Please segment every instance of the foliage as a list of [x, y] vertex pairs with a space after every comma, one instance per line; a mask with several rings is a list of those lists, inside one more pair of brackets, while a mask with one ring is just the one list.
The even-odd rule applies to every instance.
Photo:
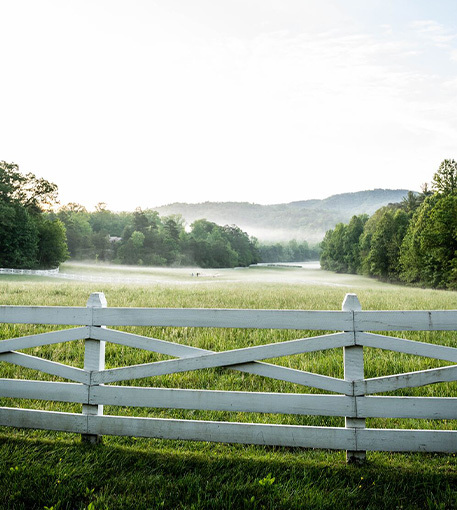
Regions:
[[403, 269], [402, 278], [408, 282], [416, 282], [435, 287], [455, 287], [457, 283], [456, 265], [457, 261], [457, 194], [449, 195], [441, 195], [435, 194], [425, 200], [410, 223], [407, 235], [403, 244], [400, 262]]
[[369, 218], [366, 214], [359, 216], [353, 216], [348, 225], [341, 223], [337, 224], [335, 228], [327, 232], [321, 244], [321, 265], [323, 269], [341, 272], [357, 273], [360, 266], [359, 240], [364, 230], [364, 226]]
[[457, 162], [454, 160], [444, 160], [440, 165], [438, 171], [434, 174], [432, 182], [432, 191], [439, 194], [446, 195], [455, 195], [457, 192]]
[[260, 261], [265, 263], [272, 262], [300, 262], [319, 259], [319, 247], [310, 247], [306, 241], [299, 242], [296, 240], [292, 240], [287, 243], [277, 243], [269, 244], [259, 243], [258, 246]]
[[69, 249], [72, 259], [92, 259], [108, 261], [113, 260], [123, 264], [134, 264], [154, 266], [197, 265], [204, 267], [225, 267], [246, 266], [258, 261], [256, 242], [238, 227], [234, 225], [221, 226], [203, 219], [193, 223], [188, 233], [183, 219], [180, 215], [160, 217], [157, 211], [137, 209], [132, 213], [116, 213], [109, 211], [103, 203], [98, 204], [95, 212], [89, 213], [82, 205], [70, 203], [59, 210], [56, 216], [65, 224]]
[[25, 175], [20, 172], [17, 164], [0, 161], [0, 216], [2, 220], [0, 224], [0, 266], [18, 268], [45, 268], [56, 267], [67, 258], [67, 253], [65, 241], [65, 231], [62, 224], [58, 220], [46, 217], [44, 211], [55, 203], [57, 196], [57, 186], [31, 173]]
[[321, 263], [323, 268], [341, 272], [357, 272], [385, 279], [442, 288], [457, 288], [457, 163], [453, 160], [444, 160], [433, 178], [430, 192], [425, 184], [421, 194], [408, 193], [401, 203], [389, 205], [377, 210], [365, 223], [361, 235], [349, 236], [350, 225], [338, 224], [335, 229], [327, 232], [322, 243]]

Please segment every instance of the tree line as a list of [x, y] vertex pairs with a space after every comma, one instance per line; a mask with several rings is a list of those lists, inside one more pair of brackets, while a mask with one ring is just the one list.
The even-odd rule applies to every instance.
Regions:
[[380, 208], [370, 218], [366, 215], [353, 216], [348, 224], [340, 223], [326, 233], [321, 245], [321, 265], [323, 269], [339, 272], [364, 274], [386, 280], [421, 285], [434, 288], [457, 289], [457, 164], [455, 160], [450, 159], [443, 161], [434, 175], [430, 187], [424, 185], [421, 193], [409, 192], [401, 203], [393, 204]]
[[157, 211], [137, 209], [133, 213], [127, 212], [116, 213], [108, 210], [105, 204], [99, 202], [94, 212], [89, 212], [80, 204], [69, 204], [59, 209], [55, 216], [65, 225], [69, 252], [72, 259], [92, 259], [127, 264], [139, 264], [160, 266], [181, 265], [196, 265], [206, 268], [246, 266], [260, 262], [296, 262], [320, 258], [317, 247], [310, 247], [306, 241], [299, 242], [295, 240], [284, 243], [264, 244], [252, 237], [235, 225], [220, 226], [205, 219], [196, 220], [186, 229], [185, 221], [180, 215], [160, 216]]
[[56, 210], [57, 198], [57, 186], [32, 174], [22, 175], [17, 165], [1, 161], [0, 166], [0, 216], [2, 220], [0, 227], [0, 267], [29, 268], [45, 268], [56, 267], [66, 259], [108, 261], [119, 263], [162, 266], [196, 265], [205, 268], [246, 266], [260, 262], [283, 262], [307, 260], [319, 257], [315, 248], [310, 248], [306, 242], [293, 241], [271, 245], [262, 244], [235, 225], [220, 226], [205, 219], [195, 220], [187, 230], [183, 217], [176, 215], [161, 217], [156, 211], [138, 209], [133, 212], [113, 212], [107, 209], [106, 204], [100, 202], [92, 213], [80, 204], [70, 203]]

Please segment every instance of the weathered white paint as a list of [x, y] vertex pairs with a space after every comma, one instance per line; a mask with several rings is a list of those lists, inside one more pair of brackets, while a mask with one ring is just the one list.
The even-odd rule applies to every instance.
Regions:
[[[102, 293], [91, 294], [86, 308], [70, 307], [32, 307], [0, 306], [0, 322], [13, 323], [74, 325], [79, 327], [0, 341], [0, 360], [59, 376], [83, 384], [9, 379], [0, 379], [0, 396], [83, 403], [83, 414], [61, 413], [0, 407], [0, 425], [60, 430], [79, 433], [90, 440], [106, 434], [309, 447], [347, 449], [349, 460], [363, 460], [366, 450], [456, 452], [457, 448], [457, 431], [365, 429], [365, 417], [436, 419], [457, 420], [457, 398], [439, 398], [368, 396], [374, 393], [457, 380], [457, 365], [369, 379], [363, 377], [363, 346], [457, 362], [457, 349], [370, 333], [365, 331], [457, 330], [457, 311], [362, 311], [356, 295], [347, 295], [341, 312], [286, 310], [131, 309], [108, 309]], [[329, 334], [222, 352], [216, 352], [105, 328], [104, 324], [111, 325], [147, 325], [156, 326], [264, 328], [339, 331]], [[334, 395], [287, 394], [115, 386], [105, 386], [101, 383], [156, 375], [167, 374], [212, 367], [221, 367], [339, 393]], [[345, 416], [345, 428], [314, 427], [102, 416], [103, 405], [108, 405], [310, 415]], [[261, 360], [331, 348], [344, 348], [344, 380], [267, 363]], [[15, 350], [76, 340], [86, 338], [84, 370], [21, 353]], [[104, 370], [104, 346], [107, 341], [180, 358], [141, 365]]]
[[358, 311], [354, 312], [354, 331], [455, 331], [457, 322], [457, 310], [440, 310], [438, 311]]
[[0, 425], [5, 426], [21, 428], [30, 428], [79, 433], [86, 433], [88, 429], [88, 417], [81, 414], [71, 413], [55, 412], [38, 410], [14, 408], [0, 407]]
[[[353, 389], [352, 385], [340, 379], [311, 373], [280, 366], [257, 361], [229, 366], [227, 368], [246, 373], [253, 374], [302, 385], [339, 393], [350, 394], [352, 395]], [[94, 327], [91, 331], [91, 337], [137, 348], [141, 348], [163, 354], [182, 357], [192, 357], [199, 353], [204, 353], [209, 354], [214, 352], [212, 351], [170, 342], [105, 328], [100, 328]]]
[[[92, 388], [93, 383], [92, 379], [92, 374], [96, 372], [104, 369], [105, 363], [105, 342], [103, 341], [87, 338], [85, 342], [84, 369], [91, 374], [91, 379], [90, 384]], [[87, 302], [87, 307], [93, 310], [103, 308], [107, 306], [107, 302], [103, 293], [92, 293]], [[103, 415], [103, 405], [83, 404], [82, 413], [85, 415]], [[82, 439], [87, 442], [96, 443], [101, 440], [101, 436], [92, 434], [83, 434]], [[94, 327], [90, 329], [95, 329]]]
[[212, 353], [213, 351], [202, 349], [187, 345], [174, 343], [169, 341], [161, 340], [155, 338], [138, 335], [108, 328], [92, 327], [90, 333], [90, 338], [100, 340], [145, 350], [156, 352], [161, 354], [183, 358], [186, 357], [192, 357], [200, 353]]
[[445, 382], [451, 382], [457, 380], [457, 365], [452, 366], [432, 369], [380, 377], [362, 380], [354, 382], [354, 391], [355, 395], [366, 395], [383, 392], [392, 391], [403, 388], [408, 388], [424, 386], [430, 384]]
[[22, 353], [14, 352], [0, 353], [0, 361], [8, 362], [17, 365], [36, 370], [52, 375], [58, 376], [69, 380], [87, 384], [90, 382], [90, 372], [77, 368], [63, 364], [43, 359]]
[[0, 305], [0, 323], [13, 323], [36, 324], [71, 325], [92, 325], [92, 314], [90, 309], [77, 307], [21, 306]]
[[80, 327], [76, 328], [63, 330], [32, 335], [0, 341], [0, 353], [28, 348], [54, 344], [64, 342], [83, 339], [89, 337], [90, 333], [90, 327]]
[[[344, 376], [345, 380], [353, 385], [355, 380], [364, 379], [364, 362], [363, 347], [355, 345], [355, 332], [348, 333], [351, 337], [351, 345], [345, 346], [343, 350], [344, 364]], [[354, 316], [355, 312], [361, 310], [361, 304], [355, 294], [347, 294], [342, 305], [342, 310], [350, 312]], [[352, 415], [345, 415], [345, 427], [349, 429], [358, 429], [365, 428], [366, 424], [364, 419], [359, 418]], [[351, 462], [360, 463], [366, 461], [366, 452], [358, 450], [357, 443], [354, 450], [348, 450], [346, 456], [347, 462]], [[354, 398], [354, 403], [357, 414], [356, 402]]]
[[384, 396], [368, 396], [364, 397], [356, 397], [356, 404], [357, 416], [362, 417], [403, 418], [434, 419], [457, 419], [457, 398], [453, 397], [406, 397]]
[[94, 310], [94, 325], [119, 326], [159, 326], [237, 328], [270, 329], [326, 330], [331, 331], [349, 331], [348, 325], [352, 326], [352, 317], [350, 313], [335, 311], [272, 310], [220, 309], [173, 309], [131, 308], [107, 308]]
[[219, 442], [334, 449], [355, 449], [356, 445], [364, 450], [393, 451], [442, 452], [449, 453], [457, 451], [457, 431], [410, 430], [386, 429], [350, 429], [334, 427], [314, 427], [226, 422], [219, 422], [107, 416], [86, 416], [78, 414], [8, 408], [0, 408], [0, 426], [43, 429], [93, 435], [103, 434]]
[[217, 353], [203, 354], [199, 356], [183, 358], [176, 360], [168, 360], [127, 367], [111, 369], [94, 373], [92, 379], [92, 383], [99, 384], [176, 373], [207, 368], [222, 367], [250, 362], [252, 361], [292, 355], [345, 346], [353, 343], [352, 334], [348, 333], [337, 333], [334, 334], [288, 341], [239, 349]]
[[89, 403], [89, 386], [84, 384], [69, 383], [48, 381], [42, 381], [15, 379], [0, 379], [0, 396], [10, 398], [20, 398], [78, 403]]
[[426, 357], [448, 361], [457, 362], [457, 348], [427, 343], [382, 335], [362, 332], [355, 332], [357, 345], [368, 347], [379, 348], [387, 350]]
[[153, 388], [118, 386], [95, 386], [91, 389], [90, 403], [97, 404], [159, 408], [171, 408], [205, 410], [234, 411], [268, 413], [336, 416], [349, 415], [356, 416], [355, 402], [353, 398], [341, 395], [292, 394], [206, 390], [196, 390], [161, 388]]
[[356, 432], [358, 448], [376, 451], [400, 451], [436, 452], [451, 453], [457, 451], [457, 431], [437, 430], [418, 430], [396, 429], [363, 429]]
[[165, 419], [98, 416], [89, 418], [89, 432], [98, 434], [105, 433], [115, 435], [125, 435], [139, 437], [153, 437], [167, 439], [180, 439], [202, 441], [300, 447], [339, 449], [353, 448], [355, 446], [354, 431], [342, 428], [326, 427], [314, 427], [283, 425], [204, 421], [196, 420], [177, 420]]

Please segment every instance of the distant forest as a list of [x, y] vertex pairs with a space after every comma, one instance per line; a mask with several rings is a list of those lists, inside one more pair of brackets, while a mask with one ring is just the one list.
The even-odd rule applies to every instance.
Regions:
[[455, 160], [444, 160], [433, 177], [430, 189], [425, 184], [421, 193], [409, 192], [402, 202], [388, 205], [378, 209], [370, 218], [366, 215], [353, 216], [348, 224], [340, 223], [327, 232], [321, 244], [321, 268], [338, 272], [364, 274], [386, 280], [402, 282], [436, 288], [457, 289], [457, 164]]
[[57, 186], [30, 173], [26, 175], [21, 174], [17, 165], [1, 161], [0, 166], [0, 215], [2, 219], [0, 226], [0, 267], [29, 268], [45, 268], [56, 267], [66, 259], [108, 261], [123, 264], [134, 264], [156, 266], [170, 266], [195, 265], [206, 268], [212, 267], [216, 268], [246, 266], [260, 262], [294, 262], [319, 259], [318, 247], [309, 247], [306, 241], [298, 242], [294, 240], [282, 243], [262, 244], [235, 225], [220, 226], [205, 219], [195, 220], [187, 230], [183, 219], [180, 215], [159, 216], [157, 211], [137, 209], [133, 212], [116, 213], [108, 210], [103, 203], [98, 204], [94, 212], [89, 212], [79, 204], [71, 203], [55, 211], [57, 196]]
[[72, 259], [92, 259], [127, 264], [134, 264], [158, 266], [172, 266], [195, 265], [206, 268], [214, 268], [246, 266], [260, 262], [283, 262], [311, 260], [320, 258], [318, 248], [310, 248], [306, 242], [291, 241], [287, 243], [278, 243], [271, 245], [262, 244], [235, 225], [221, 226], [202, 218], [193, 222], [187, 232], [183, 218], [178, 215], [160, 217], [156, 211], [138, 209], [132, 213], [117, 213], [107, 210], [104, 204], [98, 204], [95, 212], [87, 212], [84, 207], [77, 204], [68, 204], [52, 216], [60, 221], [65, 225], [69, 253]]

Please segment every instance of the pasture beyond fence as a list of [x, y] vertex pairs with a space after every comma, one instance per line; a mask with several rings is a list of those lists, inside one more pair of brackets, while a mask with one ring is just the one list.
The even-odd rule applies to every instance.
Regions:
[[[363, 461], [367, 450], [384, 451], [457, 452], [457, 430], [385, 429], [366, 427], [366, 418], [407, 418], [457, 420], [457, 397], [374, 396], [380, 393], [457, 380], [457, 365], [365, 379], [364, 374], [364, 347], [377, 348], [457, 363], [457, 348], [387, 336], [375, 332], [420, 331], [455, 331], [457, 327], [457, 311], [363, 311], [356, 295], [347, 293], [341, 311], [140, 308], [108, 308], [103, 293], [93, 293], [84, 307], [0, 306], [0, 322], [10, 324], [35, 324], [77, 326], [72, 328], [9, 339], [0, 340], [0, 361], [40, 371], [72, 382], [29, 380], [10, 378], [0, 379], [0, 398], [43, 400], [82, 404], [82, 413], [59, 412], [15, 407], [0, 407], [0, 426], [43, 429], [78, 433], [86, 440], [96, 442], [104, 435], [121, 435], [173, 439], [347, 450], [347, 461]], [[335, 331], [328, 334], [218, 352], [112, 329], [120, 326], [141, 326], [210, 328], [242, 328]], [[299, 392], [301, 386], [317, 388], [334, 394], [275, 393], [120, 386], [111, 383], [219, 367], [296, 384]], [[271, 413], [345, 417], [345, 427], [310, 426], [103, 415], [103, 405], [157, 408]], [[263, 360], [338, 348], [343, 348], [344, 379], [337, 378], [264, 362]], [[77, 340], [85, 340], [84, 369], [19, 352], [24, 349]], [[131, 366], [104, 369], [105, 342], [151, 351], [176, 358]]]

